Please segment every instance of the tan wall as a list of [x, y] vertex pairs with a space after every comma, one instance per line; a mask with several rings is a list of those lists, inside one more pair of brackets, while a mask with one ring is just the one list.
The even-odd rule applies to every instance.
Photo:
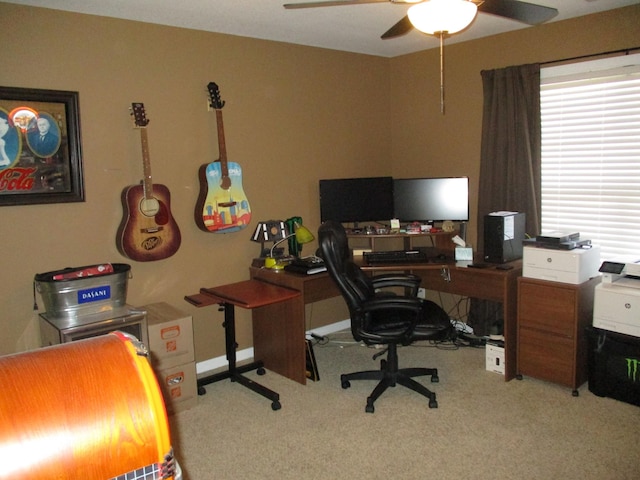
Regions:
[[[446, 116], [439, 115], [438, 50], [389, 59], [0, 3], [0, 85], [79, 91], [86, 203], [0, 207], [0, 221], [4, 251], [0, 259], [1, 355], [38, 345], [37, 314], [32, 311], [32, 281], [34, 274], [64, 267], [103, 262], [132, 263], [133, 278], [129, 281], [129, 303], [139, 305], [165, 300], [194, 315], [197, 361], [224, 354], [221, 316], [214, 308], [197, 309], [183, 302], [183, 295], [197, 292], [200, 287], [242, 280], [259, 247], [248, 240], [257, 220], [300, 215], [314, 231], [319, 223], [317, 181], [321, 178], [392, 174], [396, 176], [469, 175], [472, 180], [472, 206], [475, 211], [481, 119], [480, 69], [561, 58], [638, 45], [639, 7], [446, 47]], [[124, 187], [138, 182], [142, 172], [139, 131], [133, 130], [128, 108], [133, 101], [144, 103], [151, 122], [148, 129], [154, 181], [167, 185], [172, 194], [172, 211], [182, 231], [182, 248], [171, 258], [155, 262], [130, 262], [116, 250], [115, 235], [122, 216], [120, 194]], [[198, 192], [197, 168], [218, 158], [215, 115], [206, 110], [206, 83], [217, 82], [226, 105], [223, 110], [228, 158], [243, 165], [243, 186], [251, 205], [254, 222], [241, 232], [224, 235], [201, 232], [192, 219]], [[307, 310], [307, 326], [318, 326], [347, 318], [342, 302], [335, 300]], [[240, 310], [238, 337], [241, 349], [251, 345], [249, 314]], [[305, 247], [303, 254], [315, 251], [316, 243]]]

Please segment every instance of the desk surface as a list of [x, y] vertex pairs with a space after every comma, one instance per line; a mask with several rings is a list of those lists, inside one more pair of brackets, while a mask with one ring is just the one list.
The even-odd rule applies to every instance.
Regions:
[[245, 281], [208, 288], [201, 288], [200, 293], [198, 294], [185, 297], [187, 301], [199, 307], [206, 306], [216, 303], [227, 303], [249, 309], [256, 308], [287, 300], [299, 296], [300, 292], [292, 289], [258, 280], [251, 279]]

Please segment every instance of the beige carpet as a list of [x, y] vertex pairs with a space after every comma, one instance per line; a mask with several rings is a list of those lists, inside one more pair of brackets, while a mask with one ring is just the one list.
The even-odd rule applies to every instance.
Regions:
[[[370, 357], [377, 351], [361, 346], [340, 346], [332, 341], [329, 345], [314, 347], [320, 372], [320, 381], [303, 386], [271, 372], [259, 378], [253, 371], [249, 376], [280, 393], [282, 409], [273, 412], [268, 400], [229, 380], [209, 385], [195, 408], [171, 416], [173, 443], [186, 480], [305, 479], [493, 479], [580, 479], [619, 480], [640, 478], [640, 451], [637, 446], [640, 430], [640, 407], [593, 395], [584, 384], [580, 389], [580, 397], [572, 397], [570, 389], [529, 378], [504, 382], [500, 375], [485, 370], [484, 350], [471, 348], [448, 350], [426, 345], [405, 347], [400, 350], [400, 366], [437, 366], [441, 382], [431, 385], [438, 395], [439, 409], [429, 409], [425, 398], [400, 386], [389, 390], [375, 403], [375, 414], [364, 413], [365, 400], [375, 385], [370, 381], [352, 382], [351, 389], [342, 390], [338, 374], [378, 366]], [[336, 335], [331, 339], [348, 340], [347, 336]]]

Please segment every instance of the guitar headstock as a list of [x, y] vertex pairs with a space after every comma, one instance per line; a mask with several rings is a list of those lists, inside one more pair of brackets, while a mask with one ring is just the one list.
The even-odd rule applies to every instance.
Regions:
[[149, 122], [149, 120], [146, 116], [144, 104], [142, 103], [132, 103], [131, 114], [134, 118], [134, 122], [136, 127], [141, 128], [146, 128]]
[[211, 107], [217, 110], [223, 109], [225, 102], [221, 100], [220, 95], [219, 88], [217, 84], [211, 81], [207, 86], [209, 94]]

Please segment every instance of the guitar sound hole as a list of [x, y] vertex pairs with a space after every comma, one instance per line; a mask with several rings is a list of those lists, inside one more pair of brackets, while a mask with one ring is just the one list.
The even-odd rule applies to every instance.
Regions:
[[229, 189], [231, 185], [231, 181], [230, 177], [222, 177], [220, 184], [221, 188], [225, 190], [227, 190]]
[[143, 198], [140, 203], [140, 210], [142, 214], [148, 217], [154, 217], [160, 210], [160, 205], [157, 199], [153, 198], [149, 199]]

